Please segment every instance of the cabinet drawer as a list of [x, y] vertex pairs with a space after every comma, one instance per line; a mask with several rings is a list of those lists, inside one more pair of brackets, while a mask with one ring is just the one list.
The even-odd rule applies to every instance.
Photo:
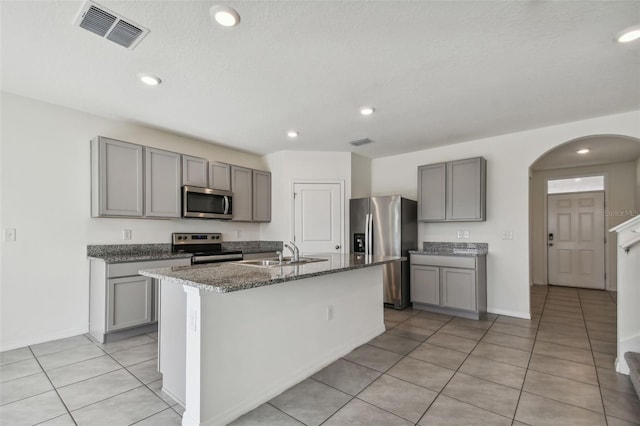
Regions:
[[190, 265], [191, 261], [190, 258], [183, 258], [181, 259], [159, 260], [155, 261], [133, 262], [110, 264], [107, 265], [107, 278], [130, 276], [138, 275], [138, 271], [141, 269], [150, 269], [177, 266], [185, 266]]
[[476, 265], [476, 257], [456, 256], [424, 255], [410, 254], [411, 264], [427, 265], [434, 266], [447, 267], [462, 268], [475, 269]]

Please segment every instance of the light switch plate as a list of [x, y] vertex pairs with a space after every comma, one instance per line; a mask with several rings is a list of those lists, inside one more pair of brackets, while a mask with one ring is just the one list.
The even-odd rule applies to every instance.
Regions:
[[513, 231], [503, 231], [501, 235], [501, 238], [504, 240], [513, 240]]
[[128, 229], [124, 229], [123, 232], [123, 240], [131, 240], [132, 238], [132, 230]]
[[15, 242], [16, 240], [16, 229], [14, 228], [5, 228], [3, 231], [3, 237], [4, 241], [9, 242]]

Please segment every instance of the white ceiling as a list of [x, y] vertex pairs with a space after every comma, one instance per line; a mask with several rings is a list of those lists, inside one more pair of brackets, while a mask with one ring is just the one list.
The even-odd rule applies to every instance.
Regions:
[[[557, 169], [569, 167], [575, 167], [633, 161], [637, 159], [640, 155], [640, 141], [635, 139], [618, 136], [594, 136], [579, 139], [565, 144], [554, 149], [538, 159], [531, 167], [534, 171]], [[579, 154], [575, 151], [585, 148], [590, 149], [590, 152], [586, 154]]]
[[[136, 122], [262, 155], [284, 149], [350, 151], [374, 158], [554, 124], [632, 110], [640, 108], [640, 41], [625, 45], [615, 43], [614, 36], [623, 29], [640, 23], [640, 1], [236, 1], [229, 3], [242, 15], [241, 25], [228, 29], [214, 24], [208, 13], [215, 1], [102, 1], [98, 3], [150, 29], [151, 33], [132, 51], [71, 25], [83, 3], [79, 1], [1, 1], [1, 90], [101, 115]], [[156, 74], [164, 80], [157, 88], [143, 86], [135, 77], [140, 71]], [[363, 118], [357, 111], [364, 104], [377, 108], [375, 115]], [[353, 148], [347, 142], [364, 138], [374, 139], [374, 144]], [[297, 141], [290, 141], [285, 134], [291, 128], [301, 132]]]

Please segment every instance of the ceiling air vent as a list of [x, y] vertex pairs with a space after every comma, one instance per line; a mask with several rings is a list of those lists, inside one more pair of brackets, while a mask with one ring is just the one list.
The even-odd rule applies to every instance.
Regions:
[[351, 145], [355, 146], [359, 146], [371, 143], [374, 141], [368, 138], [363, 138], [365, 139], [361, 139], [349, 142]]
[[124, 47], [132, 49], [149, 33], [149, 30], [91, 1], [86, 1], [83, 5], [73, 25], [83, 28]]

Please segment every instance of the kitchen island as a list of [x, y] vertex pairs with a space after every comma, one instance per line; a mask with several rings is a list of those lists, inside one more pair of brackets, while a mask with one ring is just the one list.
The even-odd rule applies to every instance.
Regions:
[[140, 274], [161, 280], [161, 297], [159, 345], [159, 363], [163, 378], [163, 390], [185, 406], [182, 425], [224, 425], [265, 402], [380, 334], [384, 332], [382, 264], [406, 259], [399, 257], [330, 254], [313, 256], [324, 261], [292, 266], [260, 267], [229, 263], [142, 270]]

